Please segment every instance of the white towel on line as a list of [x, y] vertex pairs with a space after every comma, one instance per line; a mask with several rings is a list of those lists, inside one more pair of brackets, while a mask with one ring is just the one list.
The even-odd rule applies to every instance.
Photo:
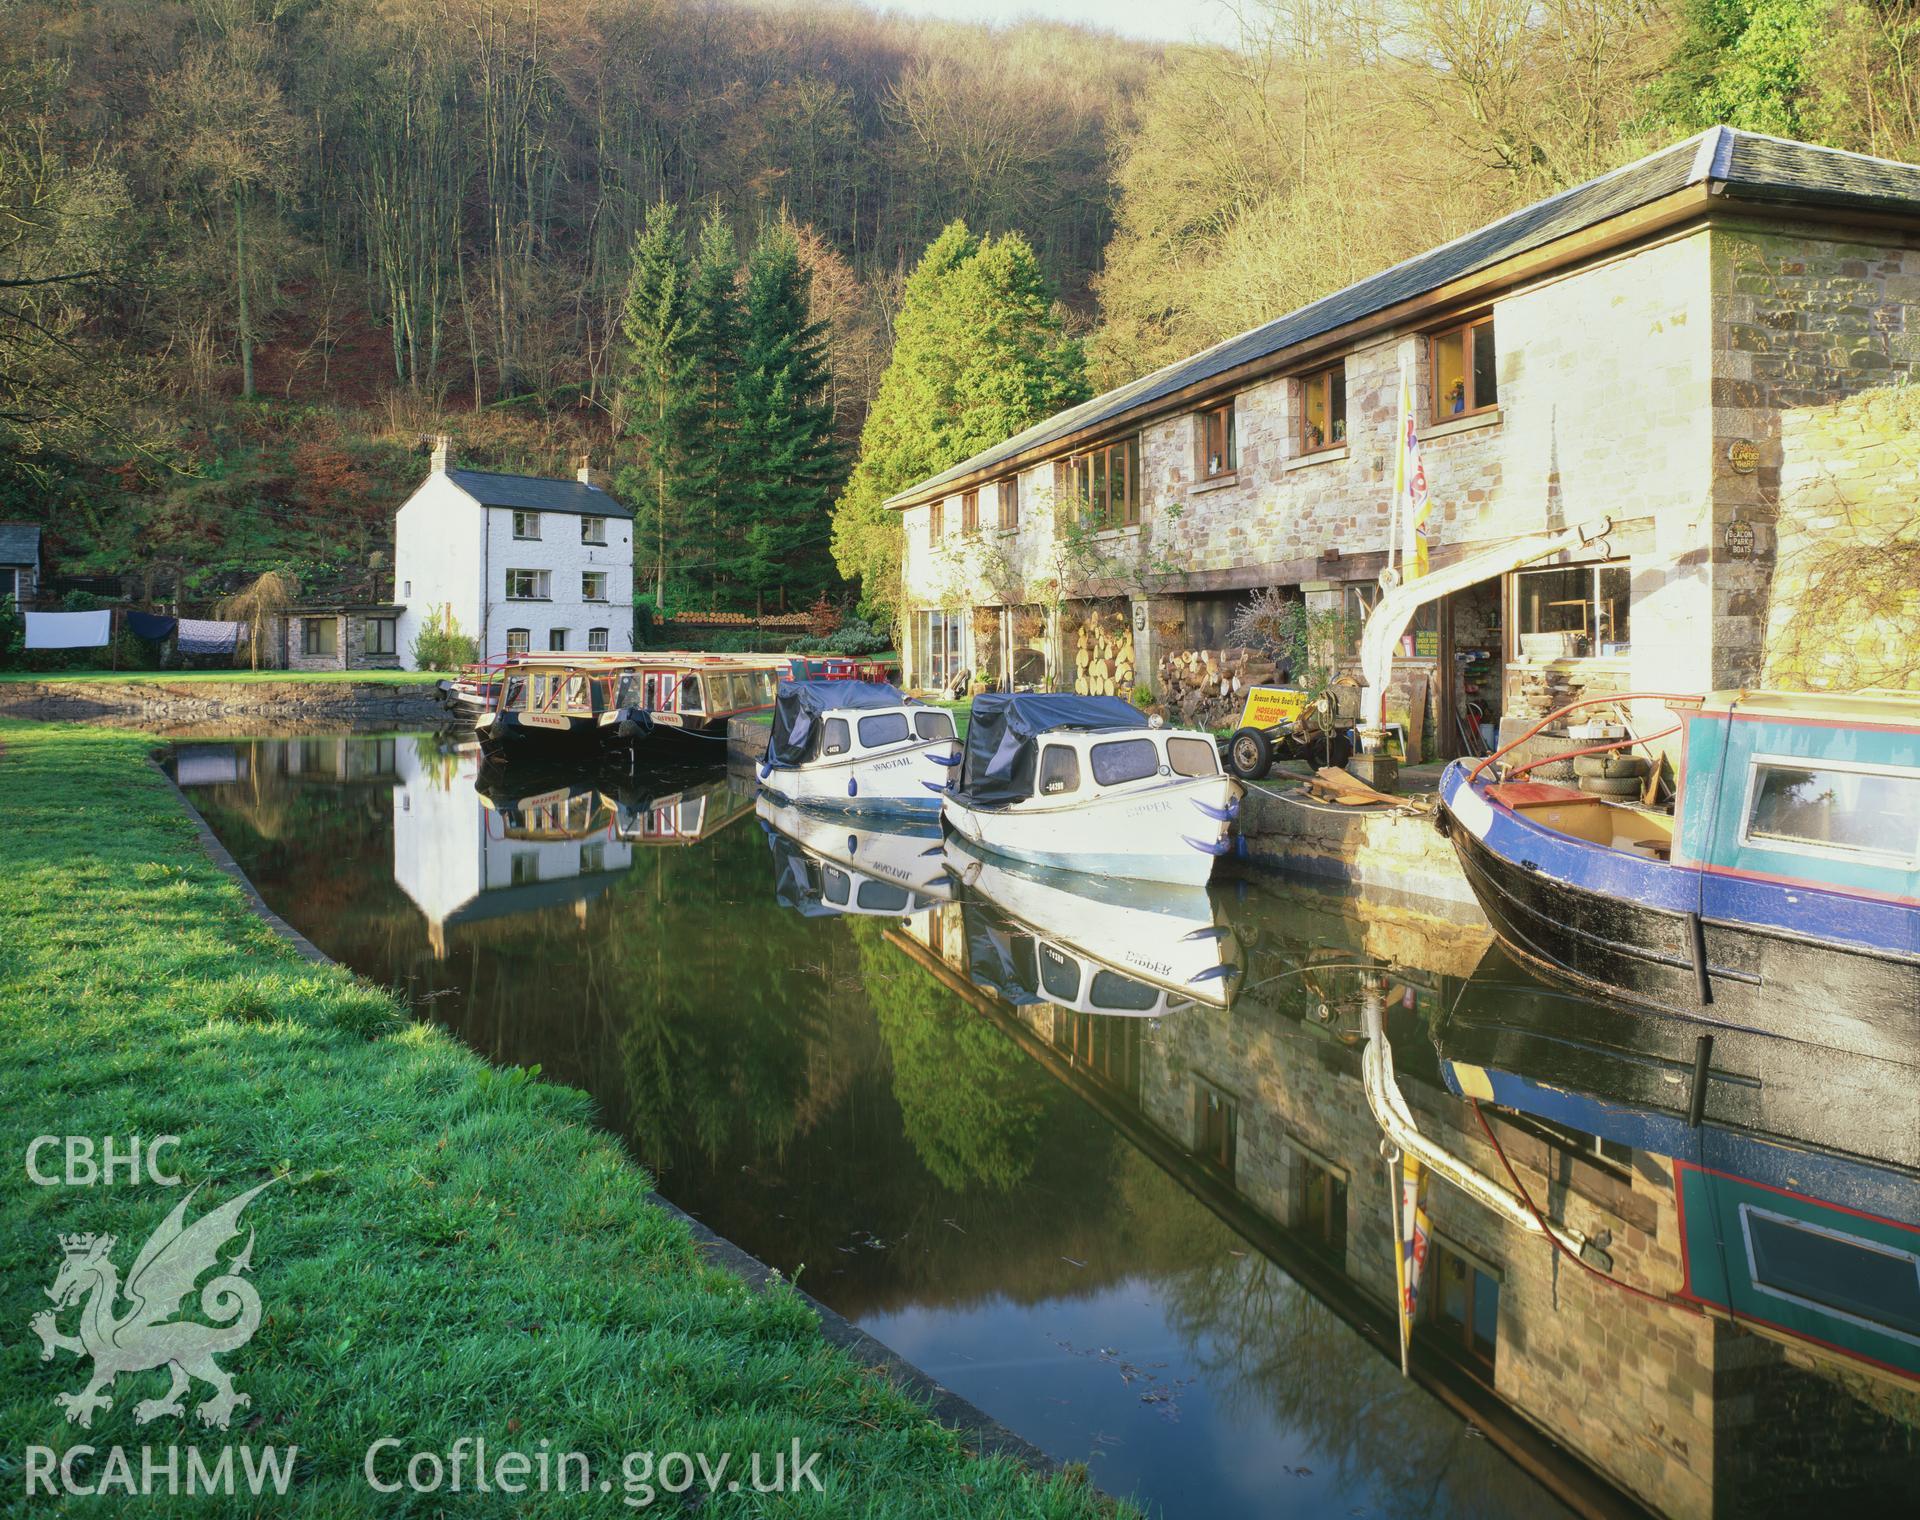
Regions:
[[87, 612], [45, 613], [29, 612], [25, 614], [25, 648], [47, 650], [105, 647], [111, 640], [111, 610]]

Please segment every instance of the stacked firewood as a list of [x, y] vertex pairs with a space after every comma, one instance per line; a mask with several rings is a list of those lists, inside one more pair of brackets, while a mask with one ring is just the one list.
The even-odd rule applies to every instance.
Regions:
[[1280, 676], [1271, 658], [1259, 651], [1238, 647], [1218, 649], [1172, 651], [1159, 660], [1157, 694], [1161, 702], [1186, 723], [1215, 727], [1237, 717], [1244, 704], [1246, 690], [1253, 685], [1276, 685]]
[[1075, 691], [1081, 694], [1129, 696], [1133, 689], [1136, 671], [1133, 632], [1124, 616], [1094, 616], [1081, 623], [1074, 639]]

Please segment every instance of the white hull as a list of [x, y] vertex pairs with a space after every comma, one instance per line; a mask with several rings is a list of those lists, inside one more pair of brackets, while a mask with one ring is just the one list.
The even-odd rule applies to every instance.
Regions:
[[761, 775], [763, 788], [783, 802], [814, 808], [858, 812], [911, 813], [931, 818], [939, 814], [939, 797], [924, 784], [944, 785], [950, 770], [928, 757], [955, 754], [958, 741], [950, 738], [917, 742], [884, 751], [814, 761], [798, 767], [768, 766]]
[[[1237, 940], [1218, 919], [1205, 887], [1109, 878], [1003, 861], [949, 838], [945, 858], [962, 885], [1040, 939], [1091, 963], [1079, 981], [1079, 996], [1071, 1006], [1102, 1014], [1147, 1015], [1175, 1011], [1189, 1001], [1223, 1008], [1232, 1002], [1241, 957]], [[1150, 1001], [1121, 988], [1102, 989], [1096, 968], [1107, 967], [1129, 981], [1168, 995]]]
[[1148, 781], [1070, 800], [1035, 797], [992, 809], [975, 808], [949, 794], [943, 801], [943, 817], [963, 841], [1014, 859], [1061, 869], [1151, 881], [1204, 885], [1210, 879], [1216, 856], [1230, 846], [1231, 822], [1202, 810], [1202, 806], [1221, 812], [1236, 808], [1243, 789], [1230, 777], [1216, 775]]

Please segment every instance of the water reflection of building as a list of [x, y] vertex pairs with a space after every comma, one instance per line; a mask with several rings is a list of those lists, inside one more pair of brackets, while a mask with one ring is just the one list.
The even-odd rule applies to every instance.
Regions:
[[427, 919], [430, 945], [437, 959], [446, 955], [448, 930], [464, 924], [570, 904], [584, 917], [589, 902], [630, 868], [633, 847], [613, 830], [614, 814], [590, 780], [574, 780], [520, 793], [481, 794], [477, 756], [441, 753], [403, 742], [396, 757], [398, 780], [393, 793], [393, 876]]
[[[1486, 1121], [1531, 1196], [1549, 1216], [1603, 1245], [1615, 1283], [1594, 1276], [1460, 1192], [1436, 1182], [1431, 1200], [1434, 1252], [1412, 1355], [1413, 1376], [1571, 1506], [1584, 1513], [1712, 1516], [1774, 1512], [1847, 1491], [1879, 1501], [1905, 1492], [1920, 1460], [1920, 1396], [1858, 1360], [1760, 1336], [1719, 1317], [1630, 1295], [1618, 1282], [1664, 1297], [1687, 1283], [1673, 1159], [1556, 1119], [1487, 1107]], [[1246, 989], [1229, 1012], [1196, 1008], [1156, 1021], [1107, 1018], [1046, 1001], [1020, 1005], [975, 986], [961, 906], [945, 907], [891, 935], [1245, 1238], [1388, 1356], [1395, 1355], [1394, 1265], [1381, 1137], [1363, 1091], [1356, 990], [1373, 972], [1348, 946], [1387, 940], [1428, 953], [1388, 973], [1389, 1019], [1402, 1088], [1422, 1132], [1493, 1178], [1504, 1168], [1467, 1104], [1445, 1085], [1430, 1029], [1463, 988], [1478, 945], [1348, 921], [1321, 938], [1305, 927], [1296, 901], [1280, 935], [1244, 927]]]

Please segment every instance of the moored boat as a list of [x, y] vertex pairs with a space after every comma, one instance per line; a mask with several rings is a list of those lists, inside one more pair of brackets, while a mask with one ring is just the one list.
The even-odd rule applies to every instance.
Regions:
[[948, 838], [946, 864], [966, 891], [969, 968], [974, 980], [1019, 1003], [1043, 1000], [1084, 1012], [1125, 1016], [1156, 1016], [1196, 1005], [1224, 1008], [1231, 1004], [1241, 971], [1240, 947], [1203, 886], [1095, 876], [1002, 859]]
[[772, 656], [707, 654], [666, 651], [624, 656], [606, 703], [596, 719], [607, 747], [634, 757], [642, 743], [685, 736], [723, 742], [731, 718], [768, 711], [773, 704], [780, 662]]
[[987, 693], [973, 699], [960, 773], [942, 792], [943, 818], [967, 843], [1034, 864], [1139, 879], [1204, 885], [1217, 857], [1228, 854], [1244, 788], [1221, 770], [1216, 743], [1208, 732], [1154, 727], [1140, 710], [1117, 698], [1064, 695]]
[[1912, 1059], [1920, 1045], [1920, 696], [1773, 694], [1739, 691], [1675, 700], [1684, 734], [1674, 815], [1532, 781], [1495, 779], [1490, 761], [1449, 765], [1441, 784], [1444, 823], [1470, 884], [1503, 944], [1522, 960], [1580, 988], [1685, 1018], [1758, 1030], [1883, 1058]]
[[782, 803], [763, 791], [756, 803], [757, 814], [767, 833], [776, 865], [776, 897], [785, 905], [808, 917], [834, 915], [902, 916], [917, 913], [951, 899], [954, 887], [943, 863], [940, 827], [935, 818], [836, 818]]
[[942, 782], [959, 759], [955, 726], [951, 712], [912, 701], [888, 684], [836, 680], [780, 682], [767, 755], [758, 773], [763, 787], [783, 801], [814, 808], [862, 812], [936, 814], [940, 804], [924, 783], [939, 777]]
[[490, 760], [503, 761], [523, 757], [553, 758], [568, 754], [594, 755], [600, 745], [600, 720], [607, 708], [614, 676], [606, 666], [562, 658], [547, 660], [527, 659], [503, 670], [491, 690], [489, 707], [475, 720], [475, 733], [482, 751]]

